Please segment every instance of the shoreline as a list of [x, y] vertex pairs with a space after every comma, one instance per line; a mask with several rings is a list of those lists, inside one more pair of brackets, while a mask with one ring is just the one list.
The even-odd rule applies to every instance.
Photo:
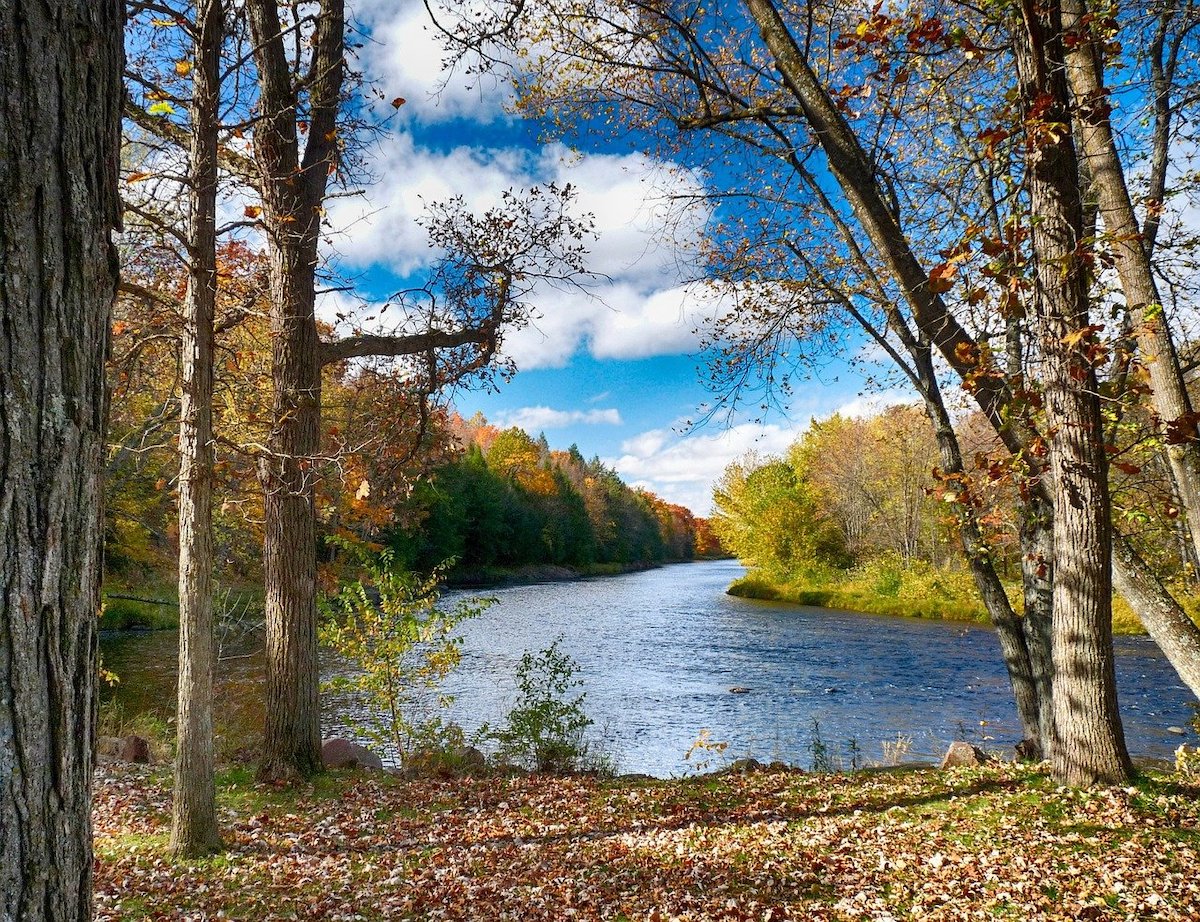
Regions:
[[[991, 627], [991, 622], [981, 602], [975, 599], [915, 600], [870, 593], [851, 587], [830, 586], [826, 587], [777, 582], [755, 572], [734, 581], [726, 590], [727, 594], [741, 599], [789, 604], [882, 616], [951, 621]], [[1136, 616], [1119, 597], [1114, 596], [1113, 632], [1119, 636], [1148, 636]]]
[[595, 564], [585, 567], [545, 564], [536, 564], [513, 568], [503, 567], [491, 567], [452, 573], [444, 582], [444, 588], [458, 590], [497, 588], [577, 581], [645, 572], [669, 566], [709, 562], [715, 560], [733, 558], [694, 558], [630, 564]]

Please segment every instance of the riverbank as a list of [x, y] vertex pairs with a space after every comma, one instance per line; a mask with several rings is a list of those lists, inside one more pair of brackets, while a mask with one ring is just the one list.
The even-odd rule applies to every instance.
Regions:
[[659, 781], [578, 777], [458, 778], [408, 781], [381, 774], [332, 773], [292, 790], [255, 785], [249, 767], [221, 773], [217, 798], [227, 851], [206, 860], [176, 861], [167, 854], [170, 814], [170, 768], [101, 763], [95, 780], [96, 916], [98, 922], [163, 918], [346, 919], [711, 919], [1190, 919], [1200, 908], [1200, 788], [1151, 772], [1127, 789], [1061, 790], [1035, 769], [1010, 765], [961, 770], [819, 776], [783, 771]]
[[[924, 579], [920, 588], [906, 588], [900, 580], [887, 584], [888, 591], [881, 592], [872, 581], [848, 576], [845, 580], [817, 585], [773, 580], [754, 570], [728, 586], [727, 593], [738, 598], [786, 603], [855, 612], [903, 617], [966, 622], [987, 625], [990, 620], [969, 578], [964, 574], [947, 574], [941, 583], [932, 586]], [[1145, 630], [1132, 609], [1119, 597], [1114, 597], [1113, 616], [1113, 634], [1127, 636], [1145, 635]], [[1021, 610], [1020, 586], [1009, 585], [1008, 593], [1017, 612]], [[1188, 599], [1186, 608], [1195, 621], [1198, 611], [1195, 599]]]
[[[151, 581], [135, 586], [112, 580], [103, 590], [103, 607], [98, 629], [104, 631], [149, 630], [173, 630], [179, 627], [178, 597], [176, 588], [157, 581]], [[699, 560], [672, 560], [653, 563], [618, 564], [594, 564], [586, 566], [530, 565], [514, 568], [493, 567], [452, 571], [445, 581], [445, 588], [471, 590], [565, 582], [643, 572], [668, 565], [703, 562]], [[230, 606], [252, 612], [262, 612], [263, 594], [261, 587], [243, 588], [231, 593], [227, 602]]]
[[487, 567], [451, 571], [445, 581], [445, 587], [455, 589], [479, 589], [531, 585], [556, 582], [567, 582], [596, 577], [614, 576], [651, 570], [669, 563], [678, 563], [687, 561], [666, 561], [661, 563], [614, 564], [595, 564], [587, 566], [565, 566], [546, 564], [510, 568], [500, 567]]

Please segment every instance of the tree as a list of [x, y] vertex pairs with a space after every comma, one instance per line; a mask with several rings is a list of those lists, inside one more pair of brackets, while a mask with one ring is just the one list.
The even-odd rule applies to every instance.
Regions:
[[843, 534], [819, 509], [811, 485], [800, 478], [792, 465], [782, 459], [768, 459], [763, 463], [751, 456], [729, 465], [714, 489], [714, 501], [717, 511], [711, 525], [725, 548], [775, 579], [786, 580], [845, 566], [849, 561]]
[[1112, 647], [1111, 578], [1112, 527], [1107, 462], [1094, 356], [1090, 349], [1092, 334], [1088, 281], [1083, 259], [1085, 248], [1079, 165], [1073, 135], [1066, 129], [1071, 117], [1065, 71], [1065, 45], [1061, 9], [1057, 4], [1024, 2], [1011, 27], [1028, 152], [1026, 179], [1030, 203], [1036, 282], [1034, 286], [1035, 331], [1040, 337], [1045, 369], [1046, 414], [1050, 437], [1050, 474], [1053, 479], [1055, 569], [1053, 638], [1054, 684], [1054, 728], [1052, 748], [1056, 779], [1070, 784], [1121, 783], [1133, 773], [1117, 706], [1114, 656]]
[[[1126, 303], [1127, 328], [1136, 335], [1150, 382], [1152, 406], [1166, 430], [1165, 452], [1195, 556], [1200, 554], [1200, 437], [1197, 416], [1186, 386], [1170, 325], [1170, 315], [1163, 303], [1152, 265], [1161, 213], [1167, 190], [1169, 152], [1175, 120], [1179, 117], [1172, 100], [1179, 95], [1180, 52], [1189, 33], [1200, 26], [1200, 17], [1192, 4], [1167, 4], [1157, 12], [1147, 54], [1150, 60], [1153, 121], [1151, 161], [1145, 198], [1149, 205], [1145, 222], [1139, 224], [1111, 122], [1110, 90], [1105, 85], [1105, 48], [1116, 29], [1116, 21], [1091, 13], [1082, 0], [1068, 0], [1063, 5], [1064, 26], [1074, 36], [1064, 54], [1078, 136]], [[1117, 537], [1112, 570], [1117, 587], [1141, 616], [1143, 623], [1194, 693], [1200, 696], [1200, 632], [1128, 541]]]
[[216, 851], [221, 845], [216, 813], [214, 766], [213, 695], [214, 646], [213, 599], [214, 552], [213, 531], [214, 432], [213, 425], [214, 334], [217, 300], [217, 239], [218, 137], [222, 49], [225, 13], [223, 0], [198, 0], [191, 30], [195, 42], [192, 61], [193, 90], [190, 104], [191, 144], [188, 173], [187, 282], [181, 329], [182, 391], [180, 406], [179, 535], [179, 596], [180, 616], [176, 759], [171, 847], [176, 854], [194, 856]]
[[0, 191], [6, 204], [0, 219], [0, 325], [4, 330], [0, 367], [0, 440], [6, 446], [0, 467], [0, 562], [5, 590], [0, 627], [4, 639], [0, 670], [0, 917], [27, 920], [90, 920], [92, 863], [90, 811], [95, 704], [96, 623], [101, 563], [101, 484], [105, 407], [104, 366], [118, 258], [110, 235], [120, 222], [117, 182], [122, 69], [122, 5], [114, 0], [89, 2], [1, 3], [0, 12]]
[[[445, 254], [424, 288], [400, 299], [410, 327], [391, 336], [365, 333], [322, 342], [315, 314], [322, 214], [330, 179], [339, 173], [344, 131], [339, 121], [345, 88], [345, 12], [343, 0], [324, 0], [281, 8], [275, 0], [250, 0], [246, 3], [259, 95], [253, 139], [262, 222], [267, 234], [271, 285], [273, 409], [271, 435], [259, 469], [264, 492], [267, 649], [266, 727], [260, 778], [280, 780], [302, 778], [320, 770], [319, 683], [317, 665], [315, 462], [320, 449], [321, 368], [329, 364], [367, 357], [410, 358], [415, 390], [430, 394], [449, 383], [488, 374], [505, 329], [526, 322], [530, 308], [525, 300], [538, 282], [581, 274], [582, 241], [590, 226], [569, 216], [570, 188], [532, 189], [523, 196], [506, 192], [503, 204], [480, 216], [469, 214], [460, 198], [435, 208], [427, 223], [431, 245]], [[297, 60], [289, 60], [288, 46], [296, 48]]]

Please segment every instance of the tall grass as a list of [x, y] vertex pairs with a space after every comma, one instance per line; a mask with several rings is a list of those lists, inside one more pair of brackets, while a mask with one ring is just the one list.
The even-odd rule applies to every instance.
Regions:
[[[791, 578], [754, 570], [732, 584], [727, 591], [737, 597], [895, 616], [952, 620], [988, 624], [990, 620], [968, 571], [941, 569], [923, 561], [904, 561], [896, 555], [886, 555], [847, 571], [812, 572]], [[1145, 633], [1140, 621], [1124, 599], [1115, 595], [1113, 603], [1113, 627], [1116, 634], [1129, 635]], [[1200, 596], [1178, 595], [1188, 614], [1200, 624]], [[1020, 612], [1022, 607], [1021, 586], [1014, 582], [1006, 587], [1015, 609]]]

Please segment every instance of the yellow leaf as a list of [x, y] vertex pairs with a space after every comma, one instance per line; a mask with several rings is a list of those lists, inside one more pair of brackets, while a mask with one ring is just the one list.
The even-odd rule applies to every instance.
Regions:
[[184, 77], [188, 76], [192, 71], [194, 66], [191, 61], [182, 60], [175, 63], [175, 70], [178, 76]]
[[355, 500], [360, 501], [367, 499], [370, 495], [370, 485], [367, 479], [363, 479], [360, 484], [355, 494]]

